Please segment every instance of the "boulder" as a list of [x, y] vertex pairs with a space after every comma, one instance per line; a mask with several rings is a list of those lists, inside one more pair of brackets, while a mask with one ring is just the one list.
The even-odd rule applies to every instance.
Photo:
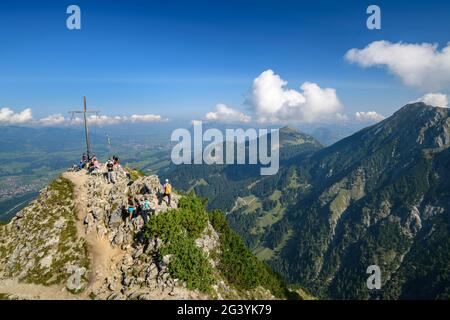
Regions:
[[122, 213], [121, 209], [116, 209], [109, 217], [108, 222], [108, 226], [111, 228], [116, 228], [120, 226], [123, 222], [122, 217]]
[[84, 289], [84, 282], [83, 276], [84, 276], [86, 272], [86, 268], [82, 267], [81, 268], [77, 266], [68, 266], [68, 272], [72, 274], [71, 275], [67, 280], [66, 285], [66, 287], [69, 291], [78, 292]]

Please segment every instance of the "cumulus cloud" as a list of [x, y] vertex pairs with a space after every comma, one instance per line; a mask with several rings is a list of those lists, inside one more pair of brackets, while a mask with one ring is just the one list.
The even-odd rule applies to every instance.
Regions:
[[408, 86], [415, 87], [424, 90], [437, 90], [445, 88], [450, 85], [450, 42], [445, 48], [439, 49], [437, 44], [424, 43], [420, 44], [397, 43], [393, 43], [386, 41], [375, 41], [363, 49], [351, 49], [346, 53], [345, 58], [349, 61], [355, 63], [365, 68], [375, 66], [384, 66], [392, 73], [398, 77]]
[[425, 95], [418, 100], [416, 101], [425, 103], [428, 105], [439, 107], [441, 107], [448, 108], [449, 100], [447, 95], [440, 93], [430, 93]]
[[[108, 125], [114, 125], [122, 123], [126, 123], [129, 122], [134, 123], [141, 122], [139, 123], [160, 122], [168, 120], [163, 118], [159, 115], [149, 114], [134, 114], [131, 116], [118, 116], [98, 115], [100, 116], [94, 115], [90, 115], [88, 118], [88, 123], [101, 126]], [[80, 118], [72, 119], [71, 123], [83, 123], [83, 120]]]
[[[101, 125], [113, 125], [118, 124], [124, 121], [123, 117], [118, 116], [96, 115], [90, 115], [88, 118], [88, 123], [90, 124], [103, 126]], [[83, 121], [81, 118], [77, 118], [77, 123], [83, 123]]]
[[47, 126], [63, 125], [64, 124], [68, 121], [67, 120], [62, 114], [55, 114], [39, 119], [38, 122], [40, 125]]
[[163, 119], [160, 115], [148, 114], [133, 114], [130, 118], [131, 121], [134, 122], [155, 122], [164, 121], [167, 119]]
[[356, 111], [355, 116], [358, 121], [377, 122], [381, 121], [385, 119], [385, 116], [381, 115], [374, 111], [369, 111], [367, 112], [357, 112]]
[[17, 124], [24, 124], [30, 122], [33, 118], [32, 113], [32, 109], [28, 108], [20, 112], [15, 112], [9, 108], [1, 108], [0, 111], [0, 124], [14, 125]]
[[303, 83], [300, 87], [301, 91], [288, 88], [286, 81], [269, 69], [261, 73], [253, 82], [252, 90], [248, 102], [253, 108], [258, 122], [311, 122], [338, 118], [338, 111], [343, 108], [336, 94], [336, 90], [331, 88], [322, 88], [315, 83], [309, 82]]
[[[80, 117], [76, 117], [72, 119], [61, 114], [54, 114], [38, 119], [34, 119], [32, 113], [32, 109], [28, 108], [20, 112], [15, 112], [9, 108], [0, 108], [0, 125], [18, 125], [51, 126], [74, 125], [78, 125], [83, 124], [83, 119]], [[168, 120], [159, 115], [151, 114], [134, 114], [130, 116], [124, 116], [92, 115], [88, 116], [88, 123], [90, 124], [102, 126], [107, 125], [114, 125], [124, 123], [134, 123], [139, 122], [143, 123], [150, 122], [160, 122]]]
[[251, 117], [239, 111], [220, 103], [216, 105], [215, 111], [207, 113], [205, 117], [207, 121], [208, 120], [213, 121], [217, 121], [229, 123], [234, 123], [238, 122], [247, 123], [251, 121]]

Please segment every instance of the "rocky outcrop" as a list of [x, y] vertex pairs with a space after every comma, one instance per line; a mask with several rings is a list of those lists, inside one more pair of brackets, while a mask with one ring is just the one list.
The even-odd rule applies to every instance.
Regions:
[[[122, 257], [111, 269], [108, 275], [103, 279], [99, 279], [100, 283], [92, 292], [93, 296], [100, 299], [174, 299], [207, 298], [205, 294], [191, 290], [187, 290], [182, 282], [171, 277], [168, 268], [171, 256], [164, 256], [159, 252], [163, 243], [161, 239], [157, 238], [144, 241], [144, 218], [141, 216], [133, 217], [130, 221], [127, 210], [127, 201], [129, 196], [138, 201], [143, 201], [145, 197], [151, 202], [151, 215], [157, 215], [168, 210], [177, 208], [179, 199], [177, 194], [172, 194], [170, 207], [165, 199], [161, 199], [162, 193], [162, 186], [157, 176], [143, 176], [133, 182], [124, 177], [117, 177], [115, 184], [108, 184], [102, 177], [90, 176], [86, 182], [87, 206], [87, 212], [83, 222], [87, 233], [94, 233], [97, 237], [107, 239], [111, 247], [121, 249], [123, 253]], [[218, 243], [218, 235], [211, 237], [214, 232], [209, 232], [202, 238], [198, 239], [198, 246], [204, 248], [206, 253], [216, 247]]]

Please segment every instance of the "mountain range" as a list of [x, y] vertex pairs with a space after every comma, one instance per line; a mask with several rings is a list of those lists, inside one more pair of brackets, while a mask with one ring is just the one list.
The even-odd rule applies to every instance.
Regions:
[[[328, 147], [323, 147], [313, 138], [289, 128], [280, 129], [281, 153], [280, 169], [277, 175], [262, 178], [252, 166], [179, 166], [170, 175], [175, 185], [186, 190], [194, 190], [198, 195], [209, 198], [209, 209], [220, 208], [227, 212], [227, 220], [259, 258], [267, 262], [291, 283], [304, 286], [317, 297], [339, 299], [448, 299], [450, 295], [450, 187], [449, 183], [450, 153], [450, 109], [432, 107], [419, 102], [405, 106], [390, 117], [358, 132]], [[372, 265], [380, 266], [381, 273], [381, 290], [368, 290], [366, 282], [368, 275], [365, 270]]]

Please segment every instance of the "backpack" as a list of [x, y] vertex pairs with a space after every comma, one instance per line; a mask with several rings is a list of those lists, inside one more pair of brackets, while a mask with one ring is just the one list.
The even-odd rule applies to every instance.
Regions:
[[114, 164], [113, 163], [112, 161], [108, 161], [106, 165], [106, 166], [108, 170], [108, 171], [112, 171], [113, 169]]
[[144, 210], [149, 210], [151, 209], [150, 205], [150, 201], [146, 200], [143, 204]]
[[171, 188], [172, 188], [170, 183], [167, 183], [165, 186], [165, 192], [166, 194], [170, 194], [171, 192]]

